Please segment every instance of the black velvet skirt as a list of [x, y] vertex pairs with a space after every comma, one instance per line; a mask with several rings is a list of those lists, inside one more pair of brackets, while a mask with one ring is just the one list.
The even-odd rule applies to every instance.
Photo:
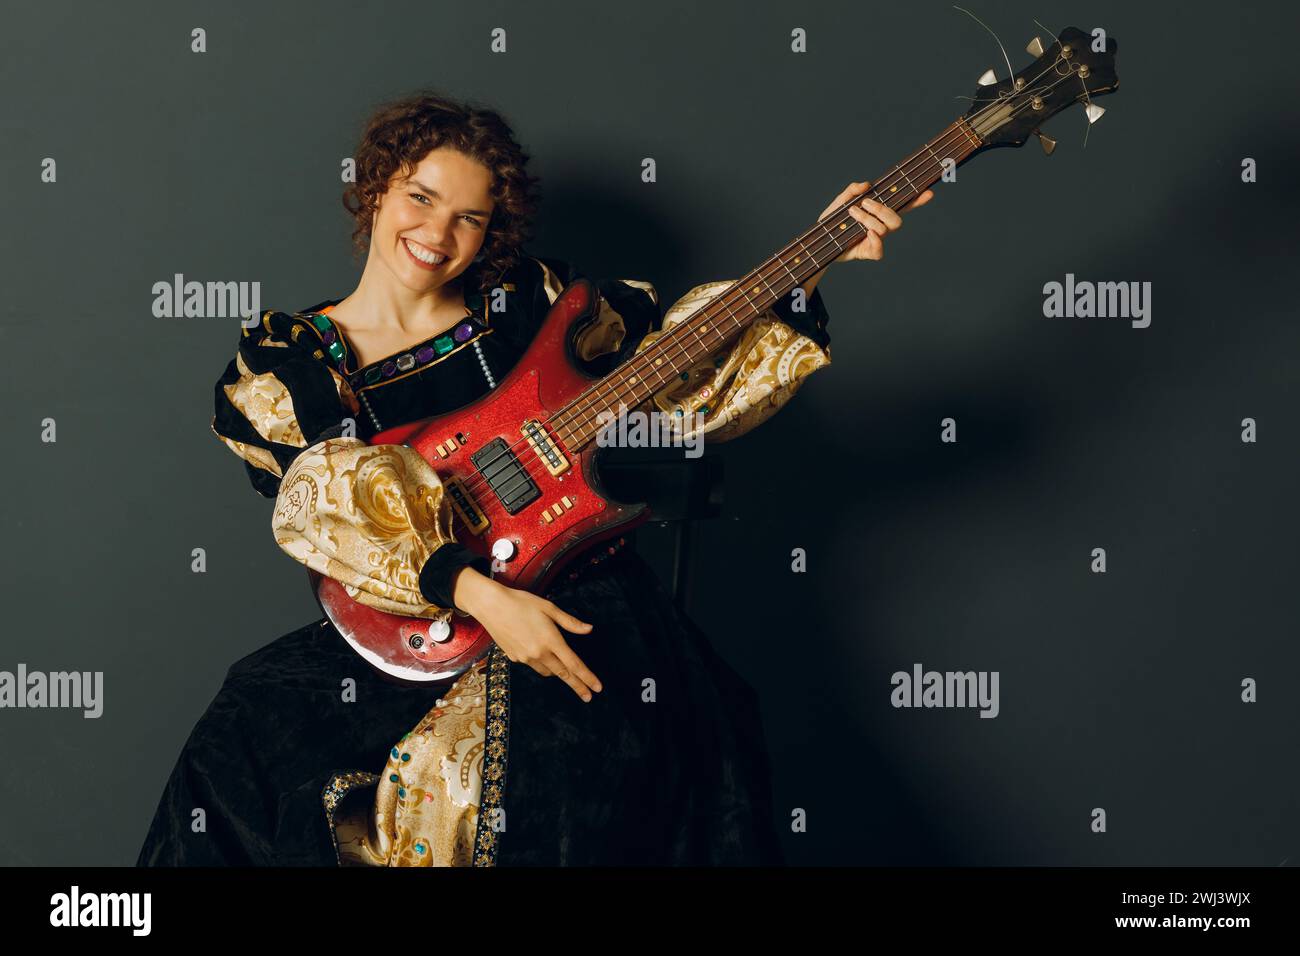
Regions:
[[[755, 691], [714, 651], [705, 635], [678, 610], [653, 572], [629, 544], [608, 559], [552, 586], [546, 597], [594, 627], [587, 635], [564, 634], [570, 645], [602, 682], [603, 691], [586, 704], [559, 678], [542, 677], [525, 664], [509, 663], [508, 755], [503, 800], [510, 824], [497, 843], [496, 865], [770, 865], [783, 863], [776, 834], [768, 758]], [[139, 866], [218, 865], [335, 866], [336, 859], [321, 793], [336, 771], [381, 771], [393, 743], [420, 721], [451, 682], [415, 687], [391, 683], [364, 663], [325, 619], [291, 632], [232, 665], [218, 693], [189, 736], [166, 785], [137, 862]], [[350, 676], [358, 684], [354, 703], [342, 700], [342, 681]], [[193, 832], [194, 810], [204, 809], [205, 832]]]

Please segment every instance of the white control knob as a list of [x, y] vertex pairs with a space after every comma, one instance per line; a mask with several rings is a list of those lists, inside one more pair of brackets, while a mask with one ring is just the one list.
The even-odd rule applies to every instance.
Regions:
[[442, 643], [450, 640], [452, 633], [452, 629], [450, 623], [444, 620], [432, 620], [428, 627], [428, 633], [431, 640], [436, 643]]
[[514, 557], [516, 552], [515, 544], [510, 538], [499, 538], [492, 544], [491, 553], [494, 558], [500, 561], [508, 561]]

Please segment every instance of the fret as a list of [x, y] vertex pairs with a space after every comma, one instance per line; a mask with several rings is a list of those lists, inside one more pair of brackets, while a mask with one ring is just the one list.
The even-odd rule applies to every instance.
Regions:
[[921, 190], [918, 189], [904, 170], [903, 172], [900, 166], [900, 170], [907, 181], [909, 186], [913, 192], [913, 198], [920, 194]]
[[[679, 378], [681, 373], [703, 360], [805, 280], [835, 260], [849, 246], [860, 239], [866, 230], [848, 213], [848, 203], [812, 225], [782, 249], [686, 319], [658, 336], [646, 349], [591, 386], [552, 417], [551, 425], [575, 451], [600, 429], [596, 412], [621, 403], [634, 408]], [[942, 177], [944, 161], [935, 146], [940, 143], [954, 162], [961, 162], [983, 144], [963, 119], [958, 120], [883, 178], [897, 184], [890, 189], [877, 186], [866, 194], [879, 201], [897, 201], [900, 208]], [[953, 138], [964, 137], [968, 142], [953, 144]]]
[[792, 270], [790, 268], [784, 256], [777, 257], [779, 263], [791, 278], [796, 286], [801, 284], [803, 280]]

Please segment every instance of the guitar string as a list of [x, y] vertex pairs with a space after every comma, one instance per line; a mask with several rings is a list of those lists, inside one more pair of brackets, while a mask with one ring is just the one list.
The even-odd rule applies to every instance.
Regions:
[[[656, 344], [663, 344], [665, 352], [675, 345], [680, 357], [691, 359], [682, 342], [693, 335], [709, 349], [715, 348], [742, 329], [747, 322], [738, 319], [733, 309], [724, 301], [732, 296], [723, 294], [713, 304], [718, 314], [708, 315], [708, 305], [702, 311], [713, 326], [707, 338], [695, 315], [680, 323], [667, 333], [659, 337]], [[612, 398], [622, 400], [625, 396], [621, 387], [596, 383], [555, 413], [549, 422], [567, 445], [581, 446], [591, 437], [589, 433], [591, 413], [601, 408], [603, 399]], [[882, 193], [886, 186], [901, 184], [904, 179], [912, 188], [916, 196], [925, 190], [916, 188], [911, 176], [922, 170], [934, 170], [935, 147], [945, 150], [953, 144], [954, 138], [969, 138], [969, 134], [961, 127], [964, 119], [969, 127], [969, 120], [964, 117], [954, 123], [948, 132], [932, 143], [928, 143], [918, 152], [885, 175], [874, 187], [874, 191], [885, 196], [883, 202], [891, 208], [901, 208], [904, 203], [900, 202], [897, 207], [891, 205], [892, 196]], [[859, 196], [817, 223], [822, 229], [816, 240], [816, 251], [812, 254], [814, 261], [827, 247], [826, 234], [843, 219], [842, 212], [861, 201]], [[797, 276], [784, 260], [783, 250], [756, 268], [753, 272], [757, 280], [770, 289], [769, 279], [763, 274], [775, 264], [780, 266], [799, 283], [805, 276]], [[1057, 60], [1047, 66], [1018, 93], [1022, 96], [1029, 96], [1038, 91], [1034, 85], [1043, 75], [1054, 69], [1060, 61], [1059, 55]], [[716, 343], [711, 340], [717, 335], [718, 321], [724, 317], [737, 324], [726, 329]], [[970, 118], [978, 121], [984, 112], [1006, 102], [1005, 97], [990, 101], [989, 106]], [[626, 376], [629, 372], [636, 373], [639, 368], [631, 362], [610, 375], [611, 379], [615, 374]], [[660, 375], [655, 368], [642, 366], [640, 378], [647, 381], [651, 372]], [[809, 247], [806, 234], [794, 240], [807, 254]], [[1071, 70], [1046, 89], [1050, 89], [1074, 74]], [[860, 229], [865, 232], [856, 220], [851, 220], [851, 224], [856, 227], [854, 234]], [[907, 202], [911, 201], [907, 192], [899, 194]], [[668, 384], [661, 381], [652, 393]], [[635, 379], [636, 375], [627, 381], [630, 386]], [[732, 291], [742, 283], [738, 283], [728, 291]], [[929, 152], [929, 157], [924, 156], [922, 152]], [[582, 418], [588, 419], [587, 423], [583, 423]], [[748, 294], [742, 293], [748, 301]], [[942, 169], [942, 161], [937, 166]], [[790, 249], [790, 243], [784, 249]]]
[[[873, 186], [880, 191], [894, 179], [906, 179], [915, 192], [911, 195], [905, 192], [885, 196], [882, 204], [895, 208], [891, 203], [897, 201], [899, 208], [906, 202], [910, 202], [923, 190], [917, 190], [908, 173], [917, 173], [919, 167], [932, 168], [926, 158], [917, 154], [897, 166]], [[577, 410], [596, 399], [597, 395], [604, 396], [611, 393], [607, 385], [603, 390], [592, 386], [584, 396], [580, 396], [560, 410], [548, 422], [557, 432], [561, 430], [574, 431], [570, 426]], [[836, 245], [832, 228], [845, 211], [861, 200], [860, 195], [818, 222], [824, 233], [815, 243], [815, 251], [811, 254], [814, 260], [825, 250]], [[932, 144], [927, 143], [924, 149], [933, 153], [932, 145], [946, 150], [957, 138], [969, 138], [970, 134], [961, 125], [965, 117], [954, 122], [951, 129]], [[681, 354], [689, 359], [689, 355], [681, 341], [688, 333], [681, 330], [688, 322], [684, 322], [659, 339], [668, 347], [675, 346]], [[500, 449], [496, 455], [479, 467], [486, 468], [529, 444], [529, 439], [525, 437], [504, 449]], [[463, 483], [463, 488], [469, 493], [476, 493], [488, 479], [480, 470], [480, 474]], [[970, 118], [977, 120], [986, 112], [1004, 103], [1005, 99], [991, 100], [989, 105]], [[585, 429], [580, 428], [573, 434], [583, 440], [579, 442], [569, 441], [565, 443], [571, 448], [584, 443], [590, 436], [582, 436]], [[1032, 106], [1032, 99], [1016, 107], [1012, 107], [1010, 119]], [[1046, 87], [1048, 91], [1073, 76], [1075, 72], [1071, 71]], [[720, 341], [724, 342], [742, 328], [744, 324], [725, 333]], [[1019, 95], [1028, 96], [1034, 91], [1029, 83]], [[1035, 80], [1054, 68], [1059, 61], [1059, 56], [1057, 61], [1043, 70]], [[615, 397], [624, 398], [622, 389], [616, 387], [613, 392]], [[770, 259], [755, 270], [760, 273], [771, 263]], [[736, 322], [736, 315], [728, 310], [728, 317]], [[619, 370], [621, 375], [633, 370], [625, 367]], [[699, 336], [701, 330], [692, 328], [689, 332]], [[682, 332], [678, 337], [672, 337], [671, 331]], [[853, 225], [862, 228], [856, 220], [852, 220]], [[516, 483], [524, 477], [516, 474]], [[799, 240], [806, 252], [809, 247]]]
[[[526, 437], [501, 450], [489, 460], [481, 465], [476, 465], [480, 470], [479, 474], [466, 481], [462, 481], [462, 488], [468, 493], [477, 493], [488, 480], [482, 470], [511, 454], [530, 445], [530, 440]], [[984, 114], [1005, 103], [1004, 99], [989, 100], [989, 104], [971, 117], [960, 117], [952, 126], [949, 132], [945, 133], [933, 144], [926, 143], [926, 149], [933, 145], [946, 149], [956, 140], [970, 135], [960, 125], [963, 121], [978, 120]], [[872, 189], [877, 190], [885, 187], [893, 179], [901, 177], [912, 185], [906, 171], [918, 172], [928, 161], [915, 154], [885, 175], [879, 182], [873, 184]], [[563, 416], [567, 422], [574, 417], [573, 413], [584, 400], [590, 401], [589, 395], [598, 391], [599, 381], [591, 386], [581, 395], [559, 410], [549, 419], [544, 421], [558, 431], [564, 425], [556, 424]], [[679, 340], [685, 337], [685, 332], [675, 338], [672, 333], [681, 331], [693, 319], [710, 308], [712, 302], [656, 340], [656, 345], [666, 340], [665, 345], [675, 345], [684, 356], [690, 356]], [[842, 205], [816, 224], [825, 230], [838, 224], [844, 213], [862, 199], [860, 195]], [[817, 241], [812, 257], [814, 261], [820, 253], [836, 245], [835, 232], [829, 232], [830, 239], [822, 238]], [[1036, 76], [1033, 81], [1027, 82], [1025, 88], [1017, 93], [1022, 96], [1028, 96], [1032, 91], [1032, 84], [1046, 73], [1054, 69], [1063, 59], [1058, 52], [1057, 59]], [[910, 203], [923, 189], [909, 197], [905, 191], [886, 196], [881, 202], [892, 209], [891, 200], [905, 200]], [[1012, 107], [1008, 120], [1032, 107], [1032, 97], [1017, 107]], [[1072, 70], [1044, 88], [1049, 91], [1077, 74]], [[778, 257], [772, 256], [753, 271], [761, 273]], [[850, 216], [849, 228], [857, 227], [865, 232], [865, 228]], [[724, 335], [722, 343], [743, 328], [743, 323], [740, 328], [734, 329]], [[580, 437], [585, 428], [575, 433]], [[736, 315], [730, 314], [730, 318], [734, 321]], [[616, 373], [612, 372], [606, 377], [611, 377]], [[625, 366], [619, 371], [627, 371]], [[585, 437], [581, 444], [587, 442]]]
[[[585, 427], [574, 421], [579, 418], [579, 413], [589, 418], [589, 412], [600, 407], [600, 399], [610, 392], [608, 386], [602, 387], [598, 381], [554, 414], [548, 422], [558, 431], [563, 430], [573, 432], [575, 437], [581, 438], [574, 444], [583, 445], [589, 436], [584, 437]], [[879, 182], [873, 185], [873, 190], [878, 191], [891, 184], [891, 180], [896, 179], [900, 175], [912, 186], [917, 196], [925, 190], [916, 190], [909, 173], [919, 172], [916, 164], [920, 163], [921, 168], [928, 168], [930, 160], [922, 157], [919, 152], [897, 166]], [[666, 334], [659, 337], [655, 344], [662, 343], [666, 346], [676, 345], [680, 353], [689, 359], [689, 354], [683, 346], [680, 340], [687, 338], [692, 332], [699, 336], [701, 330], [692, 328], [697, 312], [676, 326]], [[953, 123], [950, 131], [944, 134], [934, 143], [928, 143], [922, 148], [934, 156], [933, 146], [945, 149], [952, 145], [951, 140], [955, 137], [967, 135], [959, 125], [965, 117]], [[778, 253], [759, 265], [753, 272], [764, 285], [769, 284], [763, 274], [774, 262], [785, 267], [787, 272], [794, 275]], [[826, 232], [830, 225], [837, 225], [836, 216], [862, 200], [860, 196], [852, 200], [817, 223]], [[1054, 69], [1061, 59], [1058, 53], [1058, 59], [1047, 66], [1031, 81], [1027, 82], [1024, 89], [1018, 92], [1022, 96], [1027, 96], [1034, 92], [1034, 84], [1046, 73]], [[739, 326], [728, 330], [718, 343], [710, 344], [705, 340], [706, 349], [716, 348], [737, 332], [741, 330], [746, 323], [742, 321]], [[972, 118], [977, 120], [985, 112], [1006, 101], [1000, 98], [989, 101], [990, 105]], [[817, 252], [813, 254], [814, 260], [826, 247], [826, 235], [818, 237]], [[724, 312], [733, 322], [737, 321], [735, 313], [727, 306], [721, 304], [719, 311]], [[1045, 89], [1049, 91], [1055, 86], [1074, 75], [1074, 71], [1070, 71]], [[807, 253], [807, 246], [801, 237], [795, 240]], [[625, 366], [617, 371], [621, 374], [634, 370]], [[615, 397], [622, 398], [621, 390], [616, 388], [614, 392]], [[710, 316], [710, 324], [724, 316]], [[884, 205], [890, 205], [890, 196], [885, 196]], [[855, 220], [851, 220], [852, 225], [861, 228], [860, 224]], [[725, 293], [712, 304], [716, 304], [725, 297]], [[673, 333], [679, 330], [681, 334], [674, 337]], [[706, 312], [710, 306], [706, 306], [700, 312]], [[665, 387], [667, 383], [660, 383], [659, 388]], [[803, 281], [796, 276], [796, 284]], [[570, 424], [578, 424], [576, 431]], [[900, 194], [906, 199], [907, 193]], [[614, 377], [612, 371], [609, 377]]]
[[[611, 395], [611, 390], [609, 386], [603, 386], [598, 381], [569, 403], [556, 412], [548, 422], [558, 433], [562, 430], [572, 433], [572, 437], [566, 444], [581, 446], [591, 437], [585, 433], [590, 424], [584, 425], [580, 420], [580, 416], [590, 419], [590, 412], [600, 408], [602, 398]], [[677, 325], [668, 333], [659, 337], [655, 344], [663, 344], [667, 347], [676, 346], [681, 355], [689, 360], [690, 354], [684, 347], [681, 340], [693, 333], [705, 344], [706, 349], [713, 349], [724, 343], [733, 335], [742, 330], [747, 322], [738, 320], [731, 308], [723, 304], [718, 310], [734, 322], [739, 322], [737, 327], [726, 330], [718, 342], [710, 344], [709, 340], [702, 336], [703, 329], [693, 327], [697, 313]], [[915, 195], [919, 195], [924, 189], [917, 190], [909, 174], [918, 172], [917, 166], [918, 161], [922, 168], [930, 168], [930, 161], [920, 156], [920, 152], [897, 166], [879, 182], [873, 185], [873, 190], [879, 191], [889, 184], [891, 179], [896, 179], [901, 175], [915, 191], [911, 199], [906, 192], [886, 196], [883, 203], [891, 208], [897, 208], [890, 204], [891, 199], [900, 196], [907, 202], [911, 202]], [[944, 134], [933, 143], [927, 143], [922, 149], [930, 152], [931, 158], [935, 155], [932, 147], [937, 146], [942, 150], [953, 144], [949, 141], [956, 137], [969, 135], [959, 126], [964, 117], [954, 123], [950, 132]], [[757, 281], [768, 287], [768, 279], [762, 275], [773, 262], [784, 267], [787, 273], [796, 278], [796, 283], [803, 281], [784, 263], [779, 252], [752, 271], [757, 275]], [[861, 200], [859, 196], [817, 223], [825, 233], [829, 230], [837, 214], [851, 207]], [[1018, 93], [1023, 96], [1028, 96], [1035, 92], [1033, 84], [1047, 72], [1054, 69], [1060, 61], [1059, 55], [1057, 60], [1042, 71]], [[812, 256], [814, 261], [827, 246], [826, 235], [821, 235], [818, 240], [816, 251]], [[630, 362], [618, 370], [610, 373], [609, 377], [635, 371]], [[994, 108], [1005, 100], [999, 99], [990, 102], [989, 106], [972, 118], [977, 120], [983, 112]], [[1074, 75], [1072, 70], [1045, 89], [1049, 91], [1055, 86]], [[624, 396], [621, 387], [615, 386], [612, 392], [613, 397], [622, 400]], [[716, 332], [716, 320], [723, 318], [723, 315], [709, 316], [709, 323], [715, 326], [712, 332]], [[801, 237], [795, 240], [807, 253], [808, 246]], [[658, 387], [652, 390], [652, 394], [668, 384], [662, 381]], [[646, 375], [638, 373], [634, 377], [640, 377], [645, 381]], [[852, 224], [861, 228], [861, 224], [852, 219]], [[671, 333], [681, 331], [675, 338]], [[721, 295], [715, 303], [726, 297]], [[651, 367], [646, 372], [656, 371]], [[707, 306], [700, 312], [707, 312]], [[1016, 115], [1014, 107], [1012, 117]], [[898, 208], [905, 204], [900, 202]], [[834, 245], [833, 240], [829, 245]]]
[[[817, 241], [813, 255], [814, 259], [825, 250], [836, 245], [834, 232], [828, 230], [836, 224], [835, 220], [863, 198], [859, 195], [818, 222], [831, 237], [829, 242], [824, 235]], [[917, 165], [925, 167], [928, 162], [917, 154], [897, 166], [872, 187], [876, 190], [882, 189], [893, 179], [901, 178], [910, 181], [906, 171], [918, 172]], [[590, 394], [599, 390], [594, 384], [585, 393], [561, 409], [546, 422], [558, 431], [563, 425], [557, 423], [564, 415], [566, 424], [585, 397], [590, 402]], [[933, 144], [927, 144], [925, 148], [935, 145], [942, 149], [948, 148], [954, 139], [970, 136], [960, 125], [964, 119], [970, 122], [965, 116], [955, 121], [950, 131], [942, 135], [940, 139]], [[505, 457], [529, 445], [529, 440], [526, 436], [504, 449], [500, 449], [491, 459], [479, 466], [480, 469], [488, 467]], [[690, 357], [680, 340], [685, 337], [686, 333], [673, 338], [671, 333], [682, 330], [690, 320], [688, 318], [660, 339], [669, 339], [665, 344], [670, 346], [675, 345], [682, 355]], [[478, 475], [461, 484], [467, 493], [477, 493], [488, 480], [481, 470]], [[1057, 60], [1047, 67], [1018, 93], [1022, 96], [1029, 96], [1033, 91], [1032, 83], [1036, 83], [1039, 78], [1056, 67], [1062, 58], [1058, 55]], [[890, 201], [899, 201], [899, 206], [903, 205], [903, 201], [911, 202], [921, 190], [909, 198], [906, 192], [887, 195], [882, 203], [893, 208]], [[1005, 99], [990, 100], [989, 105], [968, 119], [977, 120], [985, 113], [1005, 103]], [[1012, 107], [1010, 119], [1032, 107], [1032, 97], [1017, 107]], [[1044, 89], [1049, 91], [1061, 83], [1076, 75], [1072, 69]], [[771, 257], [754, 271], [761, 272], [766, 269], [775, 257]], [[744, 325], [725, 334], [721, 341], [724, 342]], [[851, 217], [852, 225], [862, 229], [861, 224]], [[589, 438], [585, 438], [572, 444], [584, 444]], [[621, 389], [616, 389], [614, 394], [621, 397]], [[584, 429], [580, 429], [575, 435], [582, 436]], [[737, 317], [732, 313], [728, 316], [734, 321]], [[620, 371], [625, 372], [630, 370], [624, 367]], [[691, 319], [696, 318], [697, 313], [692, 315]], [[690, 330], [699, 335], [698, 330]], [[707, 311], [707, 305], [701, 312]]]

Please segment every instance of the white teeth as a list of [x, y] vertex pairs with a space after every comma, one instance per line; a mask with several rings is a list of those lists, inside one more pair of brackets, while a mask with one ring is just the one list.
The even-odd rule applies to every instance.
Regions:
[[404, 240], [408, 249], [417, 259], [428, 264], [437, 265], [445, 261], [447, 257], [434, 253], [428, 252], [420, 247], [409, 241]]

